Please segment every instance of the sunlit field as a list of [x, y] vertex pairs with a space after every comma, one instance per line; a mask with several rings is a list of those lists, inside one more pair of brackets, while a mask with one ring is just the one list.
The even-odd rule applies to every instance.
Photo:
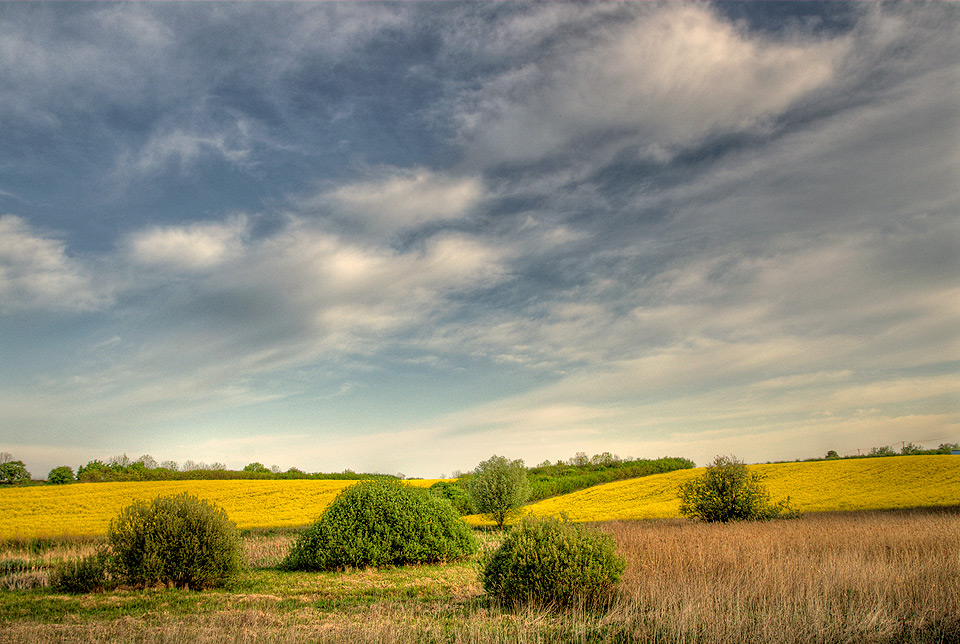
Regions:
[[[0, 575], [0, 644], [34, 642], [81, 644], [112, 642], [180, 644], [233, 642], [282, 643], [513, 643], [796, 644], [942, 644], [960, 641], [960, 512], [954, 508], [843, 513], [812, 513], [795, 520], [721, 525], [678, 519], [612, 522], [599, 527], [613, 536], [628, 565], [612, 604], [604, 609], [555, 613], [542, 609], [506, 610], [487, 599], [478, 580], [478, 559], [441, 565], [325, 573], [284, 572], [274, 568], [293, 540], [294, 532], [250, 533], [244, 538], [248, 571], [227, 589], [199, 592], [165, 588], [111, 590], [71, 596], [43, 586], [48, 569], [57, 561], [92, 553], [97, 542], [52, 544], [35, 553], [29, 544], [0, 544], [0, 564], [20, 562], [25, 572]], [[480, 531], [480, 537], [494, 544], [500, 535], [495, 531]]]
[[[960, 456], [940, 455], [926, 455], [793, 463], [769, 464], [750, 466], [765, 477], [765, 483], [775, 502], [790, 497], [791, 505], [800, 512], [812, 512], [946, 506], [960, 504]], [[634, 519], [679, 517], [678, 486], [704, 472], [699, 468], [610, 483], [532, 504], [525, 509], [533, 514], [557, 516], [564, 512], [573, 521], [604, 521]], [[470, 517], [473, 524], [482, 523], [477, 517]]]
[[[117, 483], [81, 483], [61, 486], [23, 487], [0, 490], [0, 515], [5, 518], [0, 524], [0, 539], [106, 534], [110, 520], [134, 500], [150, 500], [158, 496], [188, 492], [223, 507], [229, 518], [240, 528], [303, 526], [317, 519], [341, 490], [357, 482], [348, 480], [207, 480], [198, 481], [123, 482]], [[437, 480], [410, 480], [408, 484], [424, 488]]]

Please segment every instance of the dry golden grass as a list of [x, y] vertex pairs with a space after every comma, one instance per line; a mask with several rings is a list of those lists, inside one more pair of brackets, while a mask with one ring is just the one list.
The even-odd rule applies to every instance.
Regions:
[[617, 541], [629, 564], [621, 586], [624, 596], [607, 620], [632, 625], [636, 641], [793, 642], [958, 641], [938, 636], [960, 638], [960, 514], [956, 511], [907, 511], [808, 515], [799, 520], [721, 525], [674, 521], [613, 523], [603, 526]]
[[[722, 525], [673, 520], [607, 523], [600, 528], [612, 534], [629, 563], [617, 598], [608, 611], [554, 613], [534, 608], [509, 613], [483, 599], [473, 570], [462, 565], [316, 575], [263, 571], [264, 579], [250, 591], [196, 593], [183, 604], [130, 617], [98, 616], [115, 602], [137, 602], [130, 591], [81, 598], [87, 609], [79, 615], [67, 612], [43, 621], [0, 618], [0, 644], [42, 643], [85, 644], [116, 642], [169, 644], [238, 642], [261, 643], [478, 643], [643, 642], [669, 644], [905, 644], [946, 644], [960, 641], [960, 509], [810, 514], [796, 520]], [[288, 546], [290, 534], [247, 535], [248, 558], [262, 566]], [[38, 595], [36, 601], [56, 602], [56, 596]], [[197, 608], [182, 608], [195, 600]]]

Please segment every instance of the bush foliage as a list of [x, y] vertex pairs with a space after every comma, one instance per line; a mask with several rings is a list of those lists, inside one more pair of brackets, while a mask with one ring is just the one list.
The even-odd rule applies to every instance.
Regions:
[[744, 463], [732, 456], [717, 456], [702, 476], [684, 483], [679, 490], [680, 514], [708, 522], [724, 522], [746, 520], [767, 520], [782, 515], [792, 515], [789, 505], [789, 499], [776, 504], [772, 503], [760, 473], [749, 471]]
[[160, 583], [195, 589], [220, 586], [241, 570], [241, 544], [239, 532], [221, 508], [184, 492], [175, 496], [159, 497], [150, 502], [138, 501], [127, 507], [109, 525], [108, 538], [112, 552], [111, 569], [120, 581], [139, 586], [150, 586]]
[[507, 518], [517, 513], [522, 505], [529, 499], [531, 489], [527, 471], [522, 460], [511, 461], [503, 456], [494, 455], [489, 459], [480, 463], [475, 470], [468, 487], [468, 494], [473, 510], [496, 522], [501, 529]]
[[465, 486], [458, 481], [454, 482], [439, 481], [428, 488], [433, 495], [450, 501], [456, 511], [461, 515], [465, 515], [470, 514], [471, 506], [469, 498], [467, 494]]
[[300, 535], [281, 566], [287, 570], [333, 570], [452, 561], [476, 552], [478, 545], [475, 537], [448, 501], [433, 495], [426, 490], [411, 487], [394, 480], [363, 481], [344, 490], [313, 525]]
[[594, 606], [606, 603], [625, 568], [625, 561], [617, 552], [613, 539], [604, 533], [561, 519], [526, 516], [512, 528], [499, 547], [486, 561], [481, 575], [484, 591], [504, 604], [515, 606], [526, 602], [549, 607]]

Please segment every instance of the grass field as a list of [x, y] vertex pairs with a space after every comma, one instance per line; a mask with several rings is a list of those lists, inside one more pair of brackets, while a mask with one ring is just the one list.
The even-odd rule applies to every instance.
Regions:
[[[960, 505], [960, 456], [924, 455], [793, 463], [769, 464], [749, 466], [764, 475], [766, 485], [775, 502], [790, 496], [792, 506], [800, 512], [885, 509]], [[601, 521], [680, 517], [677, 490], [680, 484], [703, 473], [703, 468], [697, 468], [612, 483], [549, 499], [527, 506], [527, 511], [535, 514], [557, 516], [565, 512], [573, 521]], [[478, 517], [470, 517], [472, 524], [483, 523]]]
[[[685, 520], [614, 522], [600, 527], [613, 536], [628, 564], [616, 598], [608, 609], [595, 612], [573, 610], [557, 614], [538, 609], [507, 611], [485, 599], [478, 581], [476, 560], [445, 565], [329, 573], [281, 572], [274, 567], [292, 543], [293, 533], [249, 534], [244, 539], [249, 570], [228, 589], [197, 592], [163, 588], [141, 590], [121, 589], [85, 595], [65, 595], [40, 586], [46, 565], [93, 551], [95, 544], [73, 543], [52, 546], [39, 553], [10, 541], [0, 548], [0, 561], [19, 561], [35, 572], [32, 590], [7, 590], [12, 575], [0, 576], [0, 644], [97, 644], [109, 642], [148, 644], [292, 643], [517, 643], [792, 644], [932, 644], [960, 642], [960, 510], [953, 508], [872, 512], [808, 514], [796, 520], [710, 526]], [[495, 532], [479, 532], [493, 544], [500, 536]]]
[[[151, 482], [89, 483], [60, 486], [23, 487], [0, 490], [0, 515], [5, 518], [0, 524], [0, 539], [55, 537], [66, 535], [101, 535], [106, 533], [109, 521], [134, 500], [150, 500], [158, 496], [188, 492], [223, 507], [229, 518], [242, 528], [302, 526], [315, 520], [343, 489], [357, 482], [350, 480], [228, 480], [224, 481], [173, 481]], [[410, 480], [408, 484], [426, 488], [437, 480]]]

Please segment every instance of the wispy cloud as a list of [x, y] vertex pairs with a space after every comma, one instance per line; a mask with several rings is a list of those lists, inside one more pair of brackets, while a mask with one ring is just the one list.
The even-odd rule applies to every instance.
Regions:
[[483, 196], [483, 186], [479, 178], [447, 176], [421, 168], [417, 169], [386, 172], [384, 177], [347, 185], [337, 188], [327, 195], [336, 205], [368, 222], [373, 229], [390, 231], [426, 223], [454, 219], [464, 216]]
[[67, 311], [87, 311], [99, 308], [109, 300], [109, 293], [95, 287], [90, 274], [78, 262], [67, 255], [65, 243], [56, 239], [44, 236], [31, 228], [24, 219], [12, 215], [3, 215], [0, 219], [0, 312], [5, 313], [22, 309], [60, 310]]

